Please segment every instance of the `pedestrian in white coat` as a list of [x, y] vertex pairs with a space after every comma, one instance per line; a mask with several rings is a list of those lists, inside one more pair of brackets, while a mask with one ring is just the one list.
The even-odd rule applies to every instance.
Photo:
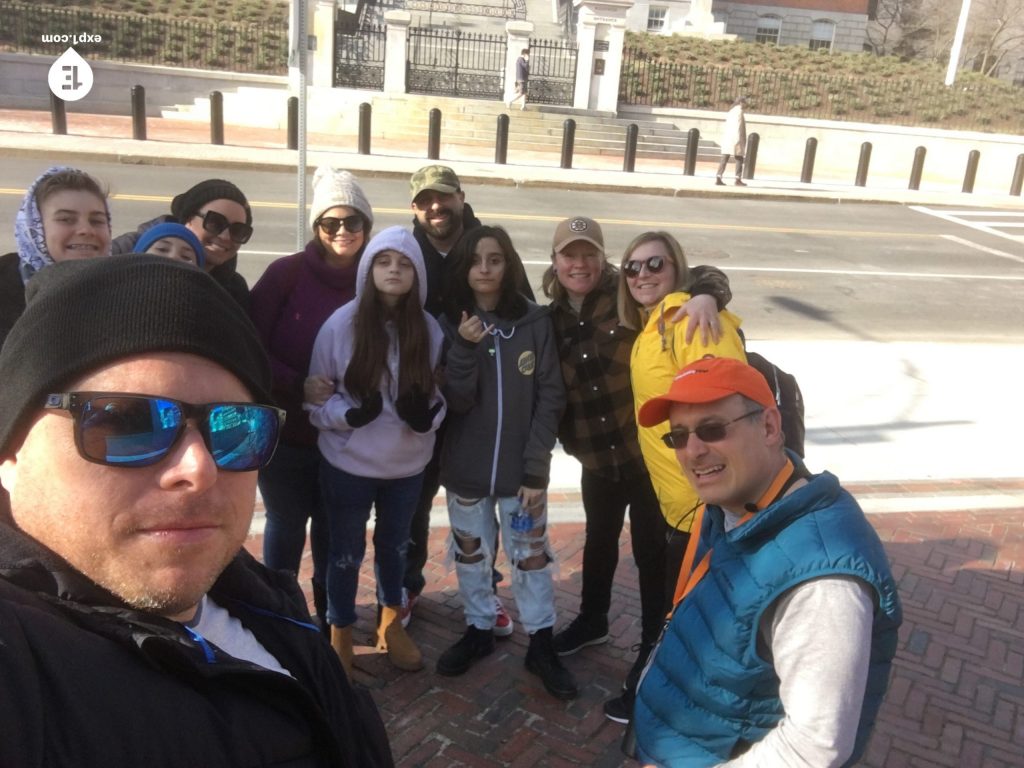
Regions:
[[721, 158], [716, 176], [716, 185], [724, 185], [723, 177], [730, 155], [735, 155], [735, 186], [746, 186], [741, 177], [742, 173], [745, 147], [747, 138], [744, 111], [746, 97], [740, 96], [735, 101], [726, 116], [721, 142]]

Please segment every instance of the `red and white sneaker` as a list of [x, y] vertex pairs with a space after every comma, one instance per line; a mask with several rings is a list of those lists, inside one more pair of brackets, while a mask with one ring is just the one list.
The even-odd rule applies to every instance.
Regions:
[[500, 598], [494, 594], [496, 613], [496, 620], [493, 629], [494, 635], [498, 637], [507, 637], [514, 633], [514, 622], [506, 611]]
[[402, 600], [400, 617], [400, 621], [403, 628], [408, 627], [412, 617], [412, 612], [419, 598], [418, 594], [408, 592], [403, 586], [402, 595]]

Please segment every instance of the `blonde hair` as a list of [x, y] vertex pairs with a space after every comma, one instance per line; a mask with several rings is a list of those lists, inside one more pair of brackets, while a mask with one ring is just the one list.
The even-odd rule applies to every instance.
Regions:
[[665, 231], [648, 231], [634, 238], [627, 247], [621, 261], [618, 281], [617, 304], [619, 319], [622, 325], [636, 331], [642, 330], [645, 323], [644, 309], [631, 295], [623, 267], [630, 261], [633, 253], [641, 246], [650, 242], [659, 242], [663, 244], [674, 265], [676, 278], [671, 292], [685, 290], [689, 284], [689, 272], [683, 248], [673, 236]]

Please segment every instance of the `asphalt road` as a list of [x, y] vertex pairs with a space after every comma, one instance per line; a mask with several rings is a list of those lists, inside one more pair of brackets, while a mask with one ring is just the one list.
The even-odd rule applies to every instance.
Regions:
[[[837, 204], [746, 199], [674, 198], [651, 195], [479, 185], [466, 188], [467, 198], [483, 222], [503, 225], [511, 234], [539, 294], [540, 277], [550, 256], [550, 238], [559, 219], [585, 213], [603, 223], [609, 257], [616, 262], [631, 237], [650, 229], [667, 229], [681, 240], [691, 264], [711, 263], [728, 272], [735, 296], [731, 308], [743, 318], [748, 338], [768, 340], [934, 341], [970, 343], [1024, 343], [1024, 303], [1020, 299], [1024, 273], [1024, 213], [979, 209], [954, 211], [879, 204]], [[246, 192], [254, 208], [255, 236], [241, 253], [240, 270], [252, 284], [271, 260], [296, 250], [296, 176], [279, 172], [233, 171], [227, 175]], [[199, 180], [224, 172], [204, 173], [194, 168], [91, 163], [83, 166], [110, 186], [115, 236], [169, 209], [170, 197]], [[407, 184], [402, 180], [370, 178], [362, 184], [376, 211], [375, 229], [411, 222]], [[7, 221], [9, 234], [23, 190], [44, 167], [37, 159], [6, 160], [0, 173], [0, 220]]]

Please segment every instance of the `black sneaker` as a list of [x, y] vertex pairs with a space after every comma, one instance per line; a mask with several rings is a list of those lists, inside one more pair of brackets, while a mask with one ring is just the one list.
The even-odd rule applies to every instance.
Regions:
[[638, 650], [638, 655], [627, 676], [623, 685], [623, 691], [627, 691], [635, 693], [639, 680], [641, 674], [653, 649], [653, 643], [641, 643], [633, 648]]
[[494, 651], [494, 637], [491, 630], [483, 630], [471, 625], [467, 629], [462, 638], [444, 652], [438, 660], [436, 666], [437, 673], [444, 676], [456, 676], [464, 674], [476, 660], [486, 657]]
[[526, 670], [540, 677], [545, 689], [554, 697], [564, 700], [575, 699], [578, 695], [578, 690], [573, 676], [561, 663], [552, 645], [552, 629], [548, 627], [537, 631], [531, 635], [525, 662]]
[[603, 707], [606, 718], [615, 722], [622, 724], [628, 724], [632, 718], [634, 701], [635, 697], [633, 692], [627, 690], [621, 696], [605, 701]]
[[585, 647], [602, 644], [609, 640], [607, 616], [603, 615], [588, 616], [580, 614], [565, 628], [553, 637], [553, 646], [556, 653], [561, 656], [565, 656], [573, 654]]

